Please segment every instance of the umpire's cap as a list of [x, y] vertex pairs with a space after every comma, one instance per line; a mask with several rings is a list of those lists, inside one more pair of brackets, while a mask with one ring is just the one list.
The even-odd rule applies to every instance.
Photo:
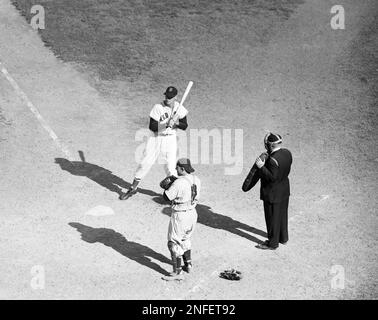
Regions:
[[267, 133], [265, 137], [264, 138], [264, 144], [267, 145], [274, 145], [282, 143], [282, 136], [278, 134], [271, 133]]
[[171, 99], [176, 96], [178, 92], [176, 88], [172, 86], [169, 86], [164, 93], [164, 95], [165, 95], [167, 99]]
[[177, 161], [177, 166], [182, 167], [180, 168], [184, 168], [187, 173], [191, 173], [195, 171], [191, 165], [191, 163], [189, 159], [185, 158], [182, 158]]

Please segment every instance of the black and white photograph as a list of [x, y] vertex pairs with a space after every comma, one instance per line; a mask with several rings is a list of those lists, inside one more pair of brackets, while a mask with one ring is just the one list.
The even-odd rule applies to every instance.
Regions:
[[[164, 315], [168, 319], [183, 313], [191, 315], [238, 315], [239, 309], [231, 302], [255, 300], [378, 300], [378, 3], [374, 0], [0, 0], [0, 300], [119, 300], [144, 302], [136, 312], [142, 316]], [[182, 309], [174, 307], [174, 301], [188, 302]]]

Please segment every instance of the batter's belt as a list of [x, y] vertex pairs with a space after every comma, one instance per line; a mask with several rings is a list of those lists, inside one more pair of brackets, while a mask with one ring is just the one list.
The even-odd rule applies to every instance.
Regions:
[[158, 136], [172, 136], [176, 135], [176, 133], [158, 133]]

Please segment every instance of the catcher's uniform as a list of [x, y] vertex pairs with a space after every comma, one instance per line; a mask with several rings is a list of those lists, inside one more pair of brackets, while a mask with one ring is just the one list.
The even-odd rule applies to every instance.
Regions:
[[165, 128], [165, 126], [171, 118], [173, 112], [177, 112], [175, 116], [179, 119], [185, 118], [188, 112], [184, 106], [179, 107], [179, 102], [175, 101], [174, 102], [173, 108], [167, 106], [163, 103], [154, 105], [150, 113], [150, 117], [159, 123], [159, 128], [162, 124], [163, 129], [159, 129], [158, 134], [152, 133], [148, 140], [144, 152], [143, 158], [136, 171], [135, 176], [136, 179], [141, 180], [148, 172], [159, 156], [165, 161], [165, 171], [167, 176], [172, 175], [177, 175], [176, 169], [177, 143], [176, 128]]
[[186, 251], [191, 249], [191, 243], [190, 238], [194, 230], [197, 219], [197, 213], [195, 208], [198, 202], [200, 195], [201, 182], [198, 177], [189, 174], [184, 176], [181, 176], [173, 182], [169, 189], [165, 191], [166, 196], [172, 201], [172, 211], [168, 231], [168, 242], [172, 242], [174, 244], [172, 249], [176, 256], [181, 256]]

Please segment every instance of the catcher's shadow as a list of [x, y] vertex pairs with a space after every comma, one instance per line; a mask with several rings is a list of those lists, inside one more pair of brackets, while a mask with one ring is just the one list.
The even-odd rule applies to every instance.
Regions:
[[[213, 212], [209, 206], [201, 204], [198, 204], [196, 207], [198, 218], [197, 222], [212, 228], [218, 229], [222, 229], [234, 234], [245, 238], [256, 243], [260, 244], [264, 243], [261, 240], [249, 234], [248, 232], [267, 238], [267, 233], [261, 230], [255, 228], [224, 215]], [[171, 211], [170, 207], [166, 207], [161, 211], [165, 214], [169, 216], [171, 215]], [[152, 199], [157, 202], [155, 198]], [[167, 204], [165, 203], [159, 203], [162, 204]]]
[[[130, 183], [113, 174], [111, 171], [101, 167], [97, 165], [86, 162], [83, 153], [79, 150], [80, 157], [83, 161], [71, 161], [67, 159], [61, 158], [55, 158], [55, 162], [59, 165], [61, 169], [70, 173], [77, 176], [84, 176], [88, 178], [109, 190], [116, 193], [119, 195], [123, 194], [122, 188], [129, 189], [131, 185]], [[152, 197], [160, 195], [153, 191], [146, 189], [138, 188], [138, 192]]]
[[103, 228], [94, 228], [75, 222], [70, 222], [69, 225], [81, 233], [81, 239], [89, 243], [94, 243], [98, 242], [110, 247], [124, 256], [156, 271], [164, 275], [168, 275], [168, 272], [151, 260], [151, 258], [167, 264], [171, 265], [171, 260], [159, 253], [144, 245], [128, 240], [121, 234], [111, 229]]

